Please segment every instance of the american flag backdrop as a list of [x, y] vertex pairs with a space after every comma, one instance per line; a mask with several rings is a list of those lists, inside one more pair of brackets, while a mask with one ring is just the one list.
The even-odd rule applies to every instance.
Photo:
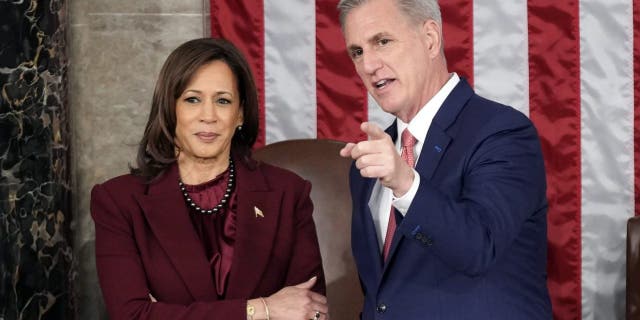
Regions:
[[[512, 106], [530, 116], [538, 129], [546, 162], [549, 206], [548, 219], [548, 281], [555, 319], [623, 319], [624, 313], [626, 220], [635, 214], [640, 192], [636, 191], [639, 180], [640, 117], [636, 111], [640, 97], [640, 0], [440, 0], [443, 15], [446, 52], [449, 69], [468, 79], [480, 95]], [[387, 126], [393, 119], [382, 112], [368, 96], [347, 54], [339, 26], [335, 0], [210, 0], [212, 35], [229, 39], [241, 47], [251, 64], [259, 87], [261, 100], [261, 131], [258, 144], [263, 145], [287, 139], [308, 138], [324, 138], [353, 141], [367, 138], [358, 130], [360, 122], [369, 120]]]

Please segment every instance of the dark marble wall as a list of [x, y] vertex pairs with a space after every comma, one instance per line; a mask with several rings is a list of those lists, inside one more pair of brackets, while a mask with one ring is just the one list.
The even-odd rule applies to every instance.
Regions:
[[73, 319], [75, 312], [72, 284], [75, 276], [73, 266], [74, 262], [70, 229], [71, 213], [69, 159], [70, 155], [67, 92], [67, 61], [65, 50], [66, 0], [0, 0], [0, 319]]

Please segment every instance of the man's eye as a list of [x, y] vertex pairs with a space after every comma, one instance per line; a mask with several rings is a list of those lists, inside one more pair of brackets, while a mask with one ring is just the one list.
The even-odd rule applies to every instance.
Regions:
[[383, 46], [389, 43], [391, 41], [388, 39], [380, 39], [379, 41], [378, 39], [378, 44], [382, 46]]
[[352, 58], [356, 58], [362, 55], [363, 54], [363, 50], [361, 49], [353, 49], [355, 50], [351, 50], [351, 56]]
[[188, 103], [198, 103], [200, 100], [196, 97], [188, 97], [183, 100], [187, 102]]

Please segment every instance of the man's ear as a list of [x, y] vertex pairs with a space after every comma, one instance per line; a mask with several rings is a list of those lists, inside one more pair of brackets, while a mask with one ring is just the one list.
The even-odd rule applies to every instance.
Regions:
[[432, 58], [438, 55], [442, 50], [442, 29], [440, 25], [433, 19], [429, 19], [423, 22], [421, 32], [426, 42], [429, 53]]

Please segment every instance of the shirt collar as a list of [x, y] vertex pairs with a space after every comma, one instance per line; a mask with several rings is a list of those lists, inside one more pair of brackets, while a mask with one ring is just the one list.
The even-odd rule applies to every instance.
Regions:
[[459, 76], [455, 72], [451, 74], [449, 79], [439, 91], [421, 108], [413, 119], [408, 124], [397, 118], [397, 146], [399, 143], [401, 135], [405, 128], [409, 127], [409, 132], [421, 143], [425, 141], [427, 133], [436, 114], [448, 96], [453, 90], [460, 80]]

